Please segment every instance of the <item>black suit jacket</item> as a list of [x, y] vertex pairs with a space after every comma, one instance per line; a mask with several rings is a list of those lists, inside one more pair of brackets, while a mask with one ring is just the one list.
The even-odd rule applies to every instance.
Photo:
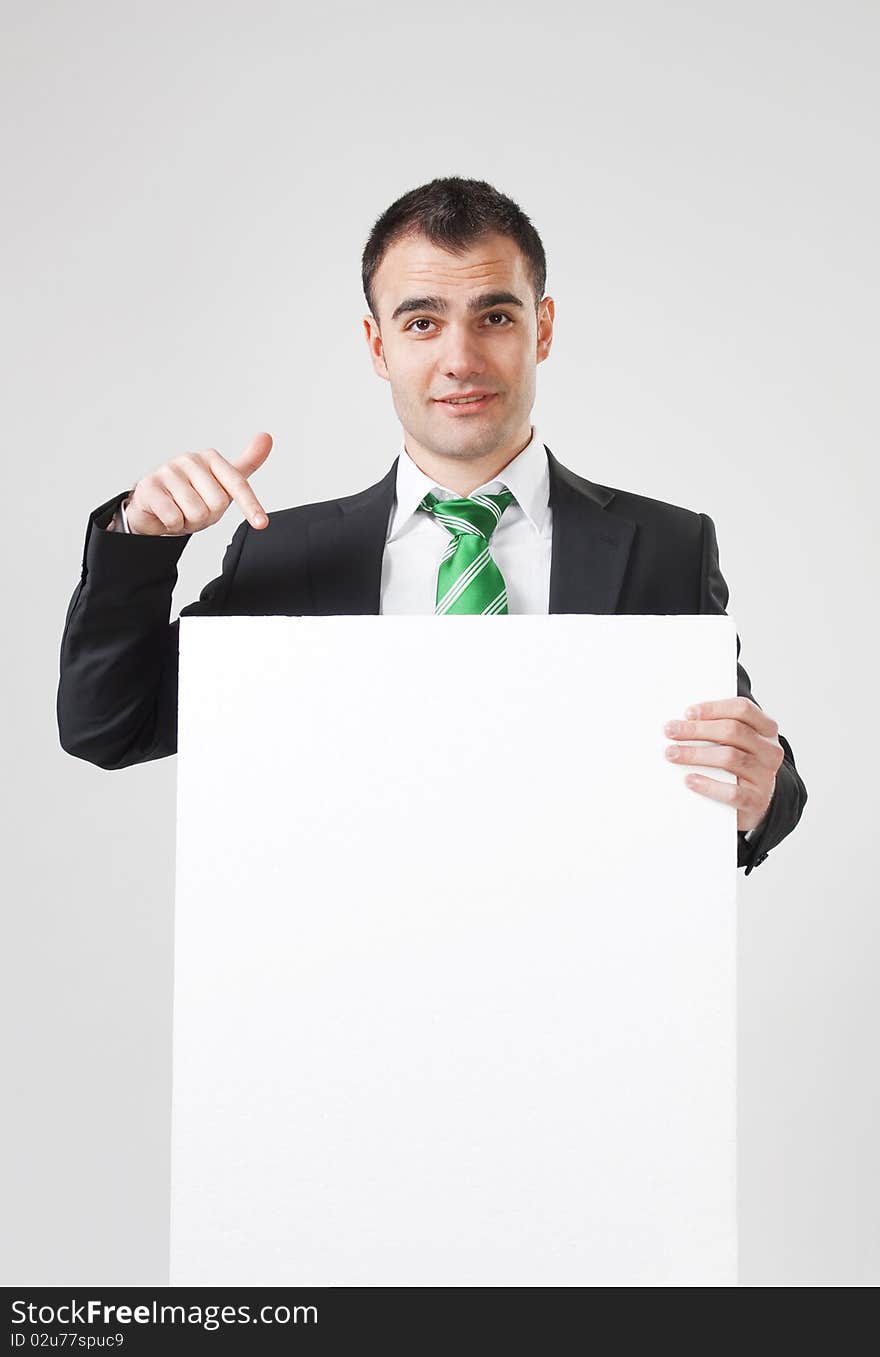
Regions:
[[[189, 537], [134, 536], [103, 532], [127, 490], [93, 511], [87, 529], [80, 582], [67, 611], [61, 647], [57, 713], [62, 748], [105, 769], [117, 769], [177, 752], [178, 623], [168, 621], [178, 561]], [[714, 524], [708, 515], [588, 481], [561, 465], [547, 447], [553, 527], [549, 608], [552, 614], [724, 614], [730, 594], [720, 571]], [[383, 479], [360, 493], [271, 513], [269, 527], [257, 532], [244, 520], [226, 549], [221, 572], [180, 615], [322, 615], [379, 614], [381, 567], [396, 481], [397, 459]], [[788, 742], [779, 735], [785, 754], [768, 814], [747, 844], [739, 833], [738, 862], [749, 873], [797, 824], [808, 796]], [[738, 693], [755, 701], [747, 671], [738, 663]]]

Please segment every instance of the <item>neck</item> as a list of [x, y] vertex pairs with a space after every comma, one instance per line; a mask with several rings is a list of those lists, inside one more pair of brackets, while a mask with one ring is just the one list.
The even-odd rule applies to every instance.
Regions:
[[412, 461], [428, 476], [438, 484], [453, 491], [460, 497], [467, 497], [479, 486], [496, 478], [500, 473], [531, 442], [533, 431], [530, 425], [527, 433], [516, 440], [512, 446], [490, 452], [476, 458], [466, 459], [431, 452], [407, 437], [404, 446]]

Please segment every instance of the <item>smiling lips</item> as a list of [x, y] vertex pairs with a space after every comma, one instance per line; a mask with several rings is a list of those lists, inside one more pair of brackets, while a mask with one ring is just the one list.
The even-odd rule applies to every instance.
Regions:
[[436, 403], [441, 404], [448, 412], [457, 414], [478, 412], [487, 406], [497, 393], [472, 393], [462, 396], [438, 399]]

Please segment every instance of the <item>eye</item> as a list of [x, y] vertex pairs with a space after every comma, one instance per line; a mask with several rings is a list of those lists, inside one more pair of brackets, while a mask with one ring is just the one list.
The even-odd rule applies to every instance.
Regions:
[[[493, 312], [487, 314], [486, 319], [487, 321], [499, 318], [500, 317], [509, 324], [513, 324], [513, 319], [506, 312]], [[404, 327], [405, 331], [411, 330], [416, 326], [423, 323], [428, 324], [434, 324], [426, 317], [418, 317]], [[507, 328], [503, 325], [491, 325], [487, 328]], [[419, 330], [415, 333], [424, 334], [429, 332], [423, 330]]]

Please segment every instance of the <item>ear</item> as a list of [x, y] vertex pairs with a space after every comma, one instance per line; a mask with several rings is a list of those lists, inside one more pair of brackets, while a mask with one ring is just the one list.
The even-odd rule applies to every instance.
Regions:
[[373, 368], [377, 375], [386, 380], [390, 380], [384, 355], [384, 350], [378, 323], [371, 314], [363, 318], [364, 329]]
[[538, 313], [536, 362], [543, 362], [549, 355], [552, 343], [555, 314], [555, 304], [553, 298], [548, 296], [540, 301]]

